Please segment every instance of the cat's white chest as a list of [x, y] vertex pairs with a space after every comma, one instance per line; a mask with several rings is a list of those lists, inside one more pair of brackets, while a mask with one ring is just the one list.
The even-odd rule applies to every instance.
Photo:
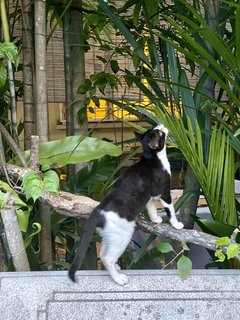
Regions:
[[166, 147], [159, 152], [157, 154], [158, 159], [161, 161], [164, 171], [165, 169], [171, 176], [170, 164], [167, 157], [166, 151]]

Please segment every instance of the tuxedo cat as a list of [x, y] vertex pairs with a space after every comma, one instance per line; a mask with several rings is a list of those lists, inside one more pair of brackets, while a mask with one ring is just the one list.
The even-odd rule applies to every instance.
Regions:
[[110, 274], [113, 280], [120, 285], [125, 285], [128, 281], [127, 276], [119, 272], [118, 260], [125, 250], [131, 239], [135, 225], [135, 219], [146, 206], [151, 221], [157, 223], [161, 223], [162, 219], [157, 213], [154, 200], [160, 200], [170, 218], [170, 222], [173, 227], [177, 229], [183, 229], [183, 224], [177, 220], [171, 199], [170, 190], [170, 180], [171, 176], [170, 165], [167, 157], [165, 141], [169, 130], [162, 125], [158, 126], [145, 132], [144, 134], [139, 134], [135, 133], [137, 137], [141, 142], [143, 147], [143, 153], [139, 162], [128, 168], [122, 177], [120, 177], [110, 193], [106, 195], [98, 206], [91, 213], [85, 225], [77, 251], [77, 252], [69, 271], [69, 277], [75, 282], [75, 272], [81, 265], [86, 254], [89, 243], [96, 227], [102, 238], [100, 253], [100, 257], [103, 264]]

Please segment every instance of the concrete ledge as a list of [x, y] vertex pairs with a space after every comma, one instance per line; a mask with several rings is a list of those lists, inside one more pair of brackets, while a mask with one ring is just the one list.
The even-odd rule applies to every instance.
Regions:
[[191, 276], [183, 283], [175, 270], [146, 270], [144, 271], [126, 271], [130, 278], [130, 283], [122, 287], [114, 283], [105, 271], [81, 271], [77, 272], [78, 284], [73, 284], [68, 278], [66, 272], [0, 273], [0, 320], [91, 320], [132, 320], [156, 320], [160, 319], [167, 320], [193, 319], [208, 320], [238, 319], [239, 315], [240, 289], [240, 270], [193, 270]]

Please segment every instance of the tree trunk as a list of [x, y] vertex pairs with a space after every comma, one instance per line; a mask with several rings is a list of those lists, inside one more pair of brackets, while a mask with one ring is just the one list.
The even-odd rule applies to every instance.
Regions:
[[46, 63], [46, 2], [39, 0], [35, 0], [34, 4], [35, 6], [35, 63], [36, 85], [36, 133], [39, 137], [41, 143], [49, 140], [49, 123], [48, 114], [47, 91]]
[[65, 81], [65, 86], [66, 108], [66, 136], [70, 136], [74, 135], [74, 120], [72, 104], [73, 99], [72, 96], [72, 68], [71, 61], [70, 32], [70, 10], [67, 10], [64, 16], [63, 21], [63, 30], [64, 52], [64, 59]]
[[[85, 108], [84, 97], [85, 96], [77, 94], [78, 87], [85, 83], [85, 69], [84, 46], [83, 24], [81, 11], [82, 7], [82, 1], [74, 0], [64, 16], [64, 53], [65, 75], [66, 106], [66, 113], [67, 117], [66, 132], [67, 136], [80, 134], [87, 135], [87, 112]], [[76, 172], [84, 166], [84, 164], [80, 163], [78, 164], [68, 166], [68, 177], [72, 176]], [[78, 115], [81, 114], [81, 117]]]
[[33, 83], [34, 67], [34, 53], [33, 30], [34, 32], [33, 23], [33, 9], [32, 2], [28, 0], [22, 0], [21, 5], [23, 25], [22, 34], [23, 32], [23, 49], [22, 47], [23, 55], [23, 86], [24, 118], [24, 146], [25, 150], [30, 149], [31, 145], [31, 135], [34, 135], [35, 131], [35, 123], [34, 100], [34, 87]]
[[13, 261], [14, 266], [16, 271], [30, 271], [30, 268], [21, 232], [20, 230], [14, 205], [14, 196], [10, 193], [6, 193], [6, 202], [3, 209], [1, 210], [1, 214], [4, 227], [6, 234], [8, 244], [11, 254]]
[[[46, 63], [46, 2], [39, 0], [35, 0], [34, 4], [35, 14], [35, 62], [36, 84], [36, 133], [39, 137], [40, 143], [44, 142], [49, 140], [49, 127], [48, 114], [47, 91]], [[51, 229], [51, 214], [50, 209], [41, 203], [39, 204], [40, 220], [42, 231], [40, 234], [40, 246], [41, 250], [40, 253], [42, 262], [47, 264], [49, 269], [52, 261], [52, 252]]]
[[179, 215], [179, 220], [183, 222], [184, 226], [184, 228], [191, 229], [193, 228], [194, 222], [191, 216], [196, 214], [199, 197], [200, 187], [199, 183], [191, 167], [188, 165], [186, 174], [185, 179], [185, 184], [184, 193], [182, 194], [186, 194], [189, 192], [194, 192], [194, 193], [190, 199], [187, 200], [181, 208]]
[[74, 125], [74, 134], [87, 134], [87, 122], [86, 109], [85, 112], [85, 121], [81, 122], [79, 119], [79, 114], [82, 108], [85, 108], [84, 97], [85, 96], [77, 94], [78, 87], [85, 83], [85, 68], [84, 45], [83, 23], [81, 10], [82, 8], [82, 1], [74, 0], [70, 8], [71, 12], [70, 14], [71, 20], [71, 54], [72, 76], [72, 93], [73, 103]]

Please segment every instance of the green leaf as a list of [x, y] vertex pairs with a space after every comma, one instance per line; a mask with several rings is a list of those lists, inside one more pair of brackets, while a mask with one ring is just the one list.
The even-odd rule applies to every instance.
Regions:
[[161, 242], [163, 243], [158, 243], [156, 246], [157, 249], [162, 253], [166, 253], [174, 251], [172, 246], [171, 244], [166, 242]]
[[155, 0], [148, 0], [144, 1], [145, 6], [147, 15], [150, 23], [150, 26], [155, 26], [159, 20], [158, 11], [159, 13], [159, 2]]
[[138, 23], [139, 16], [142, 4], [141, 1], [138, 1], [138, 3], [137, 1], [133, 11], [133, 22], [136, 27], [137, 27]]
[[26, 211], [21, 210], [23, 209], [20, 209], [16, 210], [16, 212], [17, 216], [20, 229], [23, 232], [27, 232], [29, 219], [30, 213], [31, 213], [30, 210]]
[[226, 245], [230, 242], [230, 238], [228, 237], [222, 237], [218, 239], [217, 238], [216, 243], [217, 245], [222, 246]]
[[183, 250], [185, 251], [189, 251], [191, 249], [185, 244], [183, 244]]
[[52, 170], [49, 170], [43, 174], [43, 189], [49, 192], [55, 194], [53, 195], [57, 195], [59, 190], [59, 184], [60, 186], [59, 178], [56, 172]]
[[184, 192], [182, 195], [177, 201], [174, 206], [176, 212], [180, 210], [180, 209], [184, 204], [185, 203], [190, 200], [191, 197], [197, 193], [193, 191], [186, 191], [188, 192]]
[[112, 12], [108, 4], [103, 0], [98, 0], [99, 6], [104, 13], [108, 16], [116, 27], [119, 28], [120, 32], [125, 38], [129, 44], [133, 47], [134, 51], [139, 57], [140, 59], [148, 65], [149, 65], [149, 62], [146, 56], [142, 47], [140, 46], [139, 45], [132, 34], [123, 23], [119, 17]]
[[38, 223], [33, 223], [32, 225], [33, 229], [36, 229], [36, 231], [35, 231], [28, 236], [24, 241], [25, 248], [26, 248], [31, 244], [33, 237], [39, 233], [40, 233], [41, 229], [41, 225]]
[[27, 173], [23, 176], [22, 186], [23, 184], [23, 191], [25, 194], [27, 199], [33, 198], [34, 202], [41, 196], [43, 188], [43, 182], [39, 176], [35, 171], [31, 171]]
[[131, 263], [131, 266], [136, 263], [137, 263], [143, 258], [147, 251], [147, 249], [151, 243], [155, 240], [156, 236], [156, 235], [151, 234], [140, 249], [138, 249], [134, 258]]
[[225, 256], [222, 251], [221, 249], [217, 249], [214, 254], [216, 258], [217, 256], [218, 260], [215, 261], [217, 262], [224, 262], [226, 257]]
[[10, 192], [13, 193], [14, 197], [14, 203], [17, 209], [20, 208], [24, 207], [28, 207], [26, 203], [22, 200], [21, 199], [17, 193], [5, 182], [1, 180], [0, 181], [0, 189], [5, 191], [5, 193], [0, 191], [0, 200], [1, 202], [0, 207], [1, 209], [3, 204], [4, 206], [5, 202], [5, 194], [6, 192]]
[[[75, 164], [79, 162], [87, 162], [92, 160], [97, 159], [105, 155], [108, 155], [116, 157], [121, 155], [122, 151], [119, 147], [109, 142], [104, 141], [96, 138], [89, 137], [78, 135], [80, 136], [70, 136], [60, 140], [45, 142], [40, 144], [40, 157], [39, 161], [42, 166], [46, 169], [52, 167], [62, 167], [68, 164]], [[24, 154], [26, 160], [28, 161], [30, 157], [30, 152], [27, 150]], [[18, 161], [15, 157], [14, 163], [18, 163]]]
[[111, 60], [110, 63], [111, 68], [114, 74], [115, 72], [115, 74], [119, 71], [119, 67], [118, 62], [117, 60]]
[[53, 261], [49, 264], [51, 265], [52, 264], [56, 264], [54, 265], [60, 266], [67, 270], [69, 269], [71, 264], [65, 261], [59, 260], [55, 260], [57, 261]]
[[79, 87], [77, 91], [78, 94], [84, 94], [90, 90], [92, 85], [92, 83], [90, 79], [86, 79], [84, 84], [83, 84], [80, 86]]
[[82, 125], [87, 119], [87, 106], [80, 108], [77, 113], [78, 118], [77, 119], [79, 124]]
[[100, 107], [100, 102], [98, 97], [96, 96], [92, 96], [92, 100], [97, 107]]
[[7, 78], [7, 73], [5, 65], [1, 62], [0, 63], [0, 87], [3, 87], [5, 85]]
[[227, 249], [227, 259], [229, 259], [233, 258], [238, 254], [239, 250], [239, 246], [236, 244], [230, 244]]
[[177, 264], [177, 269], [180, 276], [182, 280], [185, 280], [188, 276], [189, 275], [192, 268], [192, 264], [191, 260], [187, 257], [183, 255], [178, 261]]
[[0, 43], [0, 58], [6, 58], [11, 60], [11, 62], [13, 62], [17, 70], [19, 62], [18, 50], [15, 44], [10, 42], [6, 42], [4, 43]]
[[113, 172], [116, 165], [116, 160], [109, 156], [105, 156], [88, 163], [85, 167], [69, 178], [65, 186], [65, 190], [72, 193], [79, 194], [83, 194], [88, 196], [91, 195], [91, 189], [98, 186], [102, 187], [104, 182], [106, 182]]

